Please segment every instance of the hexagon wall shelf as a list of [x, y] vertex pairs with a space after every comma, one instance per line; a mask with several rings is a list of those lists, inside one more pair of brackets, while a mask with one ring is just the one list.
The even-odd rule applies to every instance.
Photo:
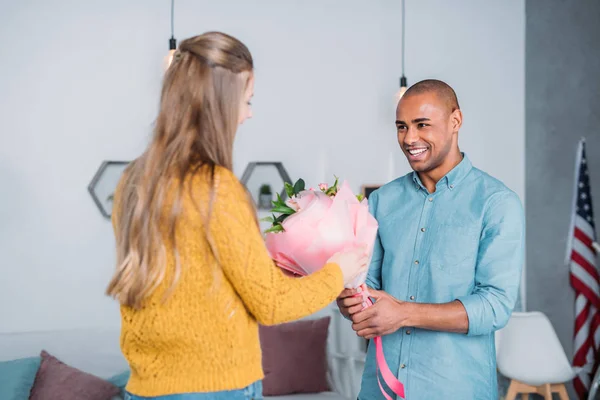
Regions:
[[242, 176], [241, 181], [250, 192], [259, 209], [268, 209], [272, 206], [269, 199], [273, 199], [273, 191], [265, 200], [261, 195], [261, 188], [268, 185], [269, 189], [274, 188], [282, 188], [280, 189], [275, 189], [279, 192], [281, 197], [285, 199], [286, 195], [284, 184], [285, 182], [292, 183], [292, 181], [281, 162], [250, 162], [247, 166]]
[[129, 163], [126, 161], [104, 161], [100, 166], [88, 186], [88, 190], [93, 200], [100, 212], [105, 218], [110, 219], [112, 212], [112, 199], [119, 180], [123, 172]]

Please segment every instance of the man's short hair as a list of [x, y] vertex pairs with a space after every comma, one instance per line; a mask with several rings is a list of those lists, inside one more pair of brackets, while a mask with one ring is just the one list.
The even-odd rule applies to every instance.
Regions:
[[404, 97], [426, 93], [434, 93], [443, 101], [447, 104], [450, 113], [451, 113], [460, 108], [455, 91], [446, 83], [442, 81], [434, 79], [427, 79], [416, 83], [409, 88], [408, 89], [403, 96]]

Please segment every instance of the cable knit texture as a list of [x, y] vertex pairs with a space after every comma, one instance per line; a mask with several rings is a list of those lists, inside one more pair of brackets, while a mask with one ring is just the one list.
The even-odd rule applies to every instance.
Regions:
[[[133, 394], [141, 396], [155, 396], [194, 392], [208, 392], [243, 388], [263, 377], [258, 329], [258, 323], [265, 325], [279, 324], [303, 317], [321, 309], [333, 301], [343, 288], [343, 279], [339, 265], [329, 264], [310, 276], [299, 278], [289, 277], [273, 264], [255, 222], [254, 211], [247, 203], [245, 189], [231, 172], [218, 167], [215, 171], [215, 199], [209, 226], [219, 263], [212, 254], [206, 238], [204, 224], [210, 189], [205, 169], [187, 179], [183, 197], [183, 206], [176, 230], [176, 245], [183, 268], [180, 279], [171, 296], [162, 301], [174, 271], [173, 248], [167, 248], [168, 257], [166, 278], [138, 311], [121, 305], [122, 324], [121, 348], [131, 367], [131, 376], [126, 389]], [[118, 210], [120, 189], [116, 190], [113, 221], [118, 236]], [[164, 210], [171, 210], [168, 202]]]

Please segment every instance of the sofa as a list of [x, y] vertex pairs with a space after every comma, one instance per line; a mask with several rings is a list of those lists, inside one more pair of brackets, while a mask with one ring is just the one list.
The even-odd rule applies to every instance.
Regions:
[[[43, 349], [68, 365], [101, 378], [106, 379], [128, 370], [128, 366], [119, 349], [119, 329], [96, 328], [94, 329], [74, 329], [49, 331], [14, 333], [0, 333], [0, 362], [38, 356]], [[331, 392], [300, 394], [266, 397], [272, 400], [344, 400], [355, 399], [359, 388], [364, 359], [364, 351], [361, 347], [361, 342], [351, 330], [348, 322], [339, 313], [333, 304], [307, 319], [315, 319], [327, 316], [331, 317], [327, 342], [327, 354], [328, 368], [327, 379]]]

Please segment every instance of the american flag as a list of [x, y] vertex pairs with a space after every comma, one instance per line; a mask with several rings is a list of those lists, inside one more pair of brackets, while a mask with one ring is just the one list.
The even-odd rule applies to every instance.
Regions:
[[596, 262], [596, 238], [593, 214], [589, 175], [585, 149], [585, 142], [582, 138], [578, 148], [575, 181], [572, 221], [569, 236], [570, 242], [567, 253], [567, 259], [570, 269], [570, 281], [576, 295], [575, 304], [575, 321], [573, 366], [581, 369], [573, 381], [574, 387], [580, 399], [586, 399], [592, 379], [600, 361], [597, 356], [600, 342], [600, 280]]

